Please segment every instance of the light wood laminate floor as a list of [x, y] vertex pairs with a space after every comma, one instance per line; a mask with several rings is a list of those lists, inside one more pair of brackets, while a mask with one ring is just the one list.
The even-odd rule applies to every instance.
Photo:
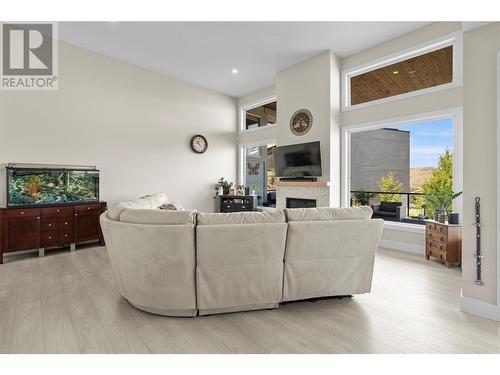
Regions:
[[377, 253], [372, 293], [341, 300], [337, 299], [287, 304], [275, 310], [236, 313], [194, 318], [170, 318], [153, 315], [137, 310], [118, 294], [112, 284], [109, 264], [105, 248], [93, 247], [71, 252], [50, 253], [43, 259], [31, 255], [6, 259], [6, 264], [0, 266], [0, 353], [500, 353], [500, 323], [459, 312], [460, 272], [457, 268], [448, 269], [442, 265], [415, 255], [380, 249]]

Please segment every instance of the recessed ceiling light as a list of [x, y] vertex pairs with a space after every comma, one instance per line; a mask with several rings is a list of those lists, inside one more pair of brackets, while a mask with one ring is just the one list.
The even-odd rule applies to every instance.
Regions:
[[232, 74], [238, 74], [238, 69], [234, 68], [231, 70]]
[[393, 74], [399, 74], [399, 72], [400, 71], [397, 70], [393, 71]]

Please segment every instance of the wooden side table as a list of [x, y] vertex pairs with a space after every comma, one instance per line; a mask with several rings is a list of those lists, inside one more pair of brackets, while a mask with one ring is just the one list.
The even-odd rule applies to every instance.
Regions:
[[430, 257], [436, 258], [445, 263], [448, 268], [451, 265], [461, 265], [462, 247], [462, 226], [459, 224], [440, 223], [435, 221], [426, 221], [426, 259], [430, 259]]

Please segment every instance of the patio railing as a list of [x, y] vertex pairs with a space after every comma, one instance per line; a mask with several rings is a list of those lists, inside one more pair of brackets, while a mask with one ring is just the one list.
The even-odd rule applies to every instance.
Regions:
[[391, 199], [391, 201], [398, 201], [402, 202], [406, 209], [405, 221], [415, 222], [422, 221], [427, 218], [428, 214], [423, 199], [426, 195], [425, 193], [403, 192], [372, 191], [357, 190], [351, 190], [351, 207], [360, 203], [356, 200], [356, 195], [364, 194], [364, 200], [365, 202], [369, 201], [369, 204], [379, 204], [383, 195], [390, 196], [398, 196], [400, 199]]

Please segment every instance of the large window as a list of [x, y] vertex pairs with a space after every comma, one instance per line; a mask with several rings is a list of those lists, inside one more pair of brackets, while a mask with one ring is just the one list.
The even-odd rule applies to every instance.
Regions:
[[[346, 142], [347, 158], [347, 180], [344, 186], [348, 190], [347, 205], [370, 205], [374, 210], [374, 216], [392, 222], [416, 224], [423, 224], [426, 219], [433, 218], [436, 210], [435, 198], [444, 194], [461, 191], [461, 127], [454, 115], [422, 120], [382, 124], [360, 125], [345, 130], [344, 138]], [[445, 208], [448, 212], [461, 212], [461, 205], [448, 202]]]

